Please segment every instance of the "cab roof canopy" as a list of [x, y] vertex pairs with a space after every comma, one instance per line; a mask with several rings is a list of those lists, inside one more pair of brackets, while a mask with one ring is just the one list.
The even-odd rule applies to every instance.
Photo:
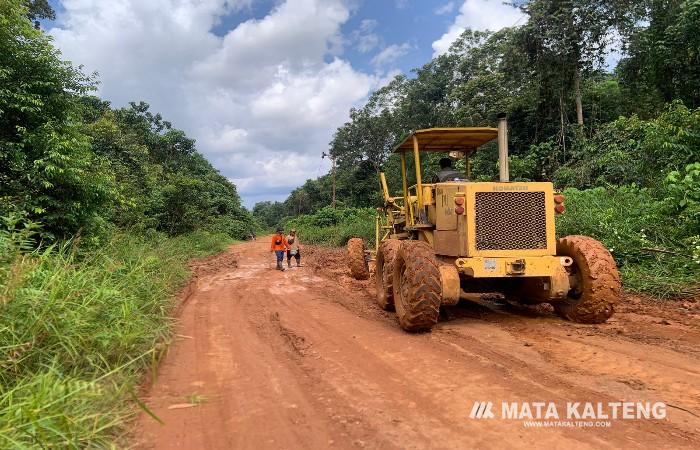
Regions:
[[448, 152], [453, 151], [472, 152], [481, 146], [497, 138], [498, 134], [498, 128], [433, 128], [429, 129], [418, 130], [410, 134], [398, 145], [394, 149], [394, 153], [413, 152], [413, 135], [418, 139], [420, 151]]

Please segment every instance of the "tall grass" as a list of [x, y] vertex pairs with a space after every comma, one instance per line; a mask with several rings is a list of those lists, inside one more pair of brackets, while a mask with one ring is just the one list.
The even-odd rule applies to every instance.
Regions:
[[301, 216], [288, 220], [284, 224], [285, 230], [296, 229], [301, 243], [305, 243], [332, 246], [344, 246], [351, 237], [362, 237], [369, 245], [373, 245], [375, 237], [375, 210], [371, 208], [341, 208], [335, 209], [326, 207], [313, 214]]
[[127, 401], [133, 394], [145, 369], [155, 365], [168, 339], [173, 305], [173, 295], [188, 277], [186, 261], [190, 258], [222, 251], [230, 240], [227, 236], [205, 233], [170, 239], [157, 235], [138, 237], [125, 234], [117, 235], [100, 248], [80, 255], [78, 242], [69, 242], [31, 253], [25, 252], [27, 238], [20, 233], [3, 233], [0, 239], [0, 448], [45, 447], [64, 448], [113, 446], [120, 426], [134, 413], [133, 402]]

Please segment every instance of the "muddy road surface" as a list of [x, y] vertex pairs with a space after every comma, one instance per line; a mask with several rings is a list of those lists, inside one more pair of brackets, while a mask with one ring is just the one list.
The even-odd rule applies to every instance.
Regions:
[[[274, 271], [267, 240], [233, 246], [228, 253], [201, 262], [181, 310], [174, 340], [159, 369], [157, 380], [144, 389], [143, 400], [163, 424], [142, 413], [130, 436], [132, 448], [165, 449], [453, 448], [698, 448], [700, 444], [700, 314], [697, 301], [659, 303], [628, 294], [614, 317], [604, 325], [579, 325], [563, 321], [545, 309], [520, 308], [484, 299], [447, 309], [432, 332], [414, 335], [400, 331], [394, 315], [376, 307], [372, 282], [351, 280], [343, 266], [343, 251], [305, 247], [302, 267], [280, 272]], [[637, 404], [663, 402], [665, 417], [633, 419], [605, 419], [598, 411], [611, 417], [615, 402], [631, 402], [637, 415]], [[537, 402], [553, 403], [559, 416], [537, 421]], [[516, 405], [519, 419], [502, 418], [503, 402]], [[584, 403], [591, 402], [597, 419], [585, 418]], [[582, 419], [568, 419], [567, 402]], [[529, 405], [535, 420], [530, 421], [524, 405]], [[474, 406], [475, 402], [492, 402], [492, 407]]]

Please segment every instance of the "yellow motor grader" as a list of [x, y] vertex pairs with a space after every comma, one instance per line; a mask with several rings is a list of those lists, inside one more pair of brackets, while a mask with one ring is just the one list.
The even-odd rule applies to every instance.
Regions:
[[[510, 182], [508, 166], [507, 121], [502, 114], [497, 128], [437, 128], [414, 131], [394, 148], [401, 158], [402, 178], [402, 196], [391, 196], [384, 173], [379, 175], [385, 206], [378, 208], [375, 249], [376, 253], [375, 277], [377, 302], [385, 310], [395, 309], [401, 327], [408, 331], [426, 331], [437, 323], [440, 305], [454, 305], [470, 294], [501, 292], [507, 299], [527, 304], [551, 303], [560, 316], [581, 323], [602, 323], [612, 315], [620, 294], [620, 278], [614, 259], [600, 242], [585, 236], [568, 236], [557, 240], [555, 232], [555, 215], [565, 213], [564, 197], [554, 191], [553, 184], [546, 182]], [[443, 152], [465, 161], [465, 171], [447, 181], [424, 182], [421, 175], [420, 152]], [[498, 182], [471, 182], [470, 157], [478, 148], [498, 138], [500, 177]], [[363, 239], [353, 238], [348, 243], [349, 266], [354, 277], [364, 279], [369, 277], [368, 256]], [[416, 184], [408, 186], [407, 157], [413, 154]]]

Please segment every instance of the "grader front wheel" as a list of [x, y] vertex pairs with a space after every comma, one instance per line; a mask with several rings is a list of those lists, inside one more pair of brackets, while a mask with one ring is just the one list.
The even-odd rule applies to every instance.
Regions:
[[574, 262], [568, 269], [571, 282], [571, 288], [565, 301], [554, 303], [555, 311], [563, 317], [572, 321], [582, 323], [602, 323], [612, 316], [615, 304], [619, 301], [621, 288], [620, 276], [613, 258], [606, 248], [599, 242], [592, 238], [584, 236], [568, 236], [559, 240], [557, 246], [557, 255], [571, 257]]
[[347, 243], [348, 263], [351, 274], [355, 279], [361, 280], [365, 280], [369, 278], [369, 269], [367, 261], [365, 257], [365, 247], [363, 239], [359, 238], [351, 238]]
[[375, 273], [376, 289], [376, 296], [378, 305], [385, 310], [390, 310], [394, 307], [393, 296], [393, 275], [395, 258], [401, 245], [401, 241], [394, 239], [387, 239], [381, 245], [377, 253]]
[[442, 296], [441, 289], [441, 276], [433, 249], [427, 243], [418, 241], [403, 241], [398, 251], [394, 261], [393, 284], [392, 282], [394, 303], [399, 323], [404, 330], [412, 332], [428, 331], [437, 323]]

